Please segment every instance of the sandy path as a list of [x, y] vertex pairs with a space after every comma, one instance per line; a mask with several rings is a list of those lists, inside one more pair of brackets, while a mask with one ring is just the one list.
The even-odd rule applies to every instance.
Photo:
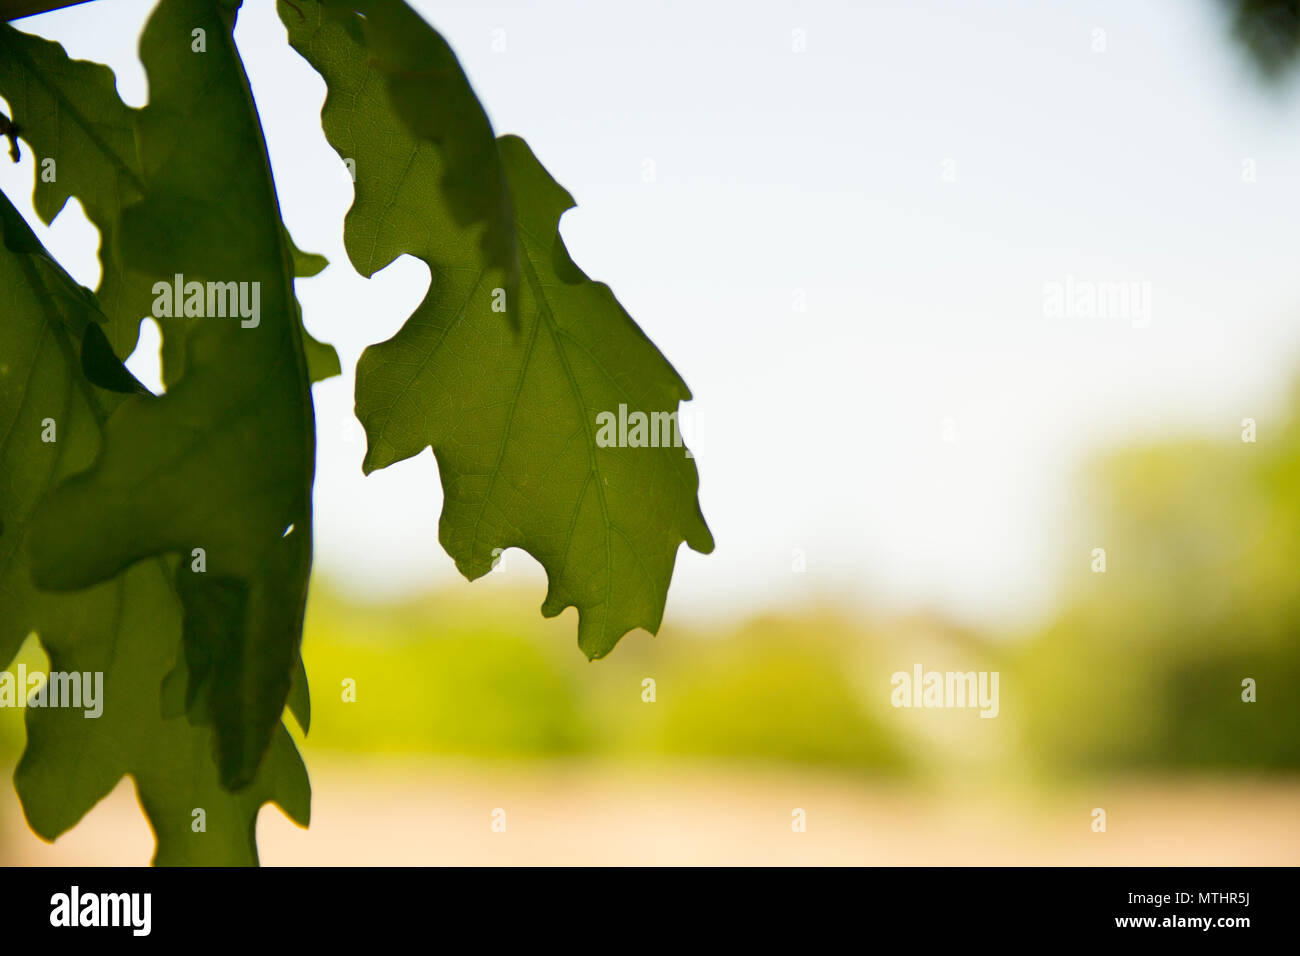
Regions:
[[[816, 773], [705, 768], [545, 764], [500, 766], [313, 760], [314, 814], [311, 830], [301, 831], [269, 807], [258, 822], [264, 864], [314, 865], [673, 864], [1271, 864], [1300, 864], [1300, 781], [1185, 782], [1119, 781], [1042, 794], [1003, 795], [988, 789], [938, 792], [876, 786]], [[113, 864], [146, 862], [153, 842], [128, 784], [122, 785], [72, 832], [50, 847], [27, 833], [8, 787], [0, 811], [0, 864]], [[1108, 811], [1107, 833], [1091, 832], [1091, 809], [1100, 806]], [[806, 811], [807, 832], [792, 832], [793, 809]], [[505, 810], [505, 832], [492, 831], [493, 810]]]

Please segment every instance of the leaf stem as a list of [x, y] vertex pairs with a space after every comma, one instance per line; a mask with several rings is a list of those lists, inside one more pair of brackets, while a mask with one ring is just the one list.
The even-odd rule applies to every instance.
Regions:
[[88, 2], [90, 0], [7, 0], [4, 6], [4, 16], [6, 20], [10, 21]]

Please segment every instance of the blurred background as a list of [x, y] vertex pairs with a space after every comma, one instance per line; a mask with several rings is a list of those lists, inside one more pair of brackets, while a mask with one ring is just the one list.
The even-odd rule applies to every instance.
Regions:
[[[880, 3], [415, 3], [455, 48], [499, 132], [519, 132], [580, 203], [561, 226], [575, 260], [611, 287], [695, 391], [683, 421], [701, 471], [701, 502], [719, 546], [710, 557], [681, 551], [661, 634], [631, 633], [607, 659], [589, 665], [576, 646], [576, 614], [543, 621], [544, 574], [517, 550], [482, 581], [465, 583], [435, 541], [441, 494], [431, 453], [363, 479], [364, 437], [351, 415], [352, 369], [361, 349], [394, 333], [428, 287], [424, 265], [404, 258], [367, 282], [350, 271], [340, 237], [351, 185], [318, 128], [324, 85], [288, 47], [270, 2], [249, 0], [236, 30], [267, 133], [285, 218], [299, 247], [328, 255], [332, 267], [297, 286], [311, 332], [338, 347], [346, 374], [318, 386], [317, 562], [303, 649], [313, 695], [313, 728], [302, 746], [314, 784], [313, 826], [302, 832], [271, 808], [258, 821], [264, 863], [896, 863], [1295, 864], [1300, 862], [1300, 300], [1300, 93], [1291, 72], [1300, 26], [1294, 2]], [[0, 863], [147, 863], [152, 840], [128, 781], [52, 847], [28, 833], [10, 785], [0, 790]], [[148, 2], [91, 3], [17, 23], [113, 68], [128, 103], [148, 100], [134, 48]], [[999, 712], [891, 707], [891, 674], [924, 670], [999, 672]], [[0, 166], [0, 184], [80, 282], [96, 284], [98, 236], [73, 202], [50, 229], [31, 213], [32, 158]], [[0, 709], [0, 766], [8, 777], [23, 743], [19, 712]], [[157, 334], [150, 321], [131, 368], [157, 386]], [[1093, 309], [1075, 291], [1134, 289], [1129, 308]]]

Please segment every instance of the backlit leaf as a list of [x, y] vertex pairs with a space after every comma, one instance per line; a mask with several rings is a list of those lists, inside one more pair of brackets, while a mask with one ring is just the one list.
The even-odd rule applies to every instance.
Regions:
[[[144, 198], [123, 210], [119, 241], [128, 267], [149, 277], [162, 295], [180, 274], [186, 303], [191, 283], [237, 290], [239, 315], [186, 317], [183, 375], [160, 398], [128, 397], [107, 422], [102, 449], [90, 468], [60, 484], [34, 519], [31, 550], [37, 585], [53, 589], [78, 589], [110, 579], [141, 558], [205, 549], [206, 569], [198, 574], [183, 560], [176, 580], [186, 610], [184, 632], [192, 720], [215, 723], [221, 780], [234, 789], [251, 782], [277, 728], [297, 665], [311, 554], [314, 427], [306, 359], [292, 283], [292, 257], [280, 219], [261, 130], [233, 39], [234, 10], [218, 0], [162, 0], [147, 24], [140, 45], [152, 97], [136, 120]], [[205, 31], [205, 53], [190, 48], [193, 30]]]
[[[293, 45], [321, 73], [329, 87], [321, 122], [332, 147], [356, 162], [356, 199], [346, 218], [345, 245], [355, 267], [368, 277], [405, 252], [426, 261], [432, 274], [429, 294], [395, 337], [364, 352], [357, 370], [357, 412], [368, 434], [367, 472], [434, 448], [445, 497], [438, 538], [464, 574], [472, 579], [486, 573], [504, 548], [522, 547], [543, 563], [551, 582], [542, 613], [550, 616], [573, 604], [579, 608], [579, 644], [590, 657], [602, 657], [633, 627], [658, 630], [679, 544], [708, 553], [714, 545], [697, 503], [698, 472], [675, 427], [679, 403], [691, 397], [683, 381], [603, 284], [589, 280], [571, 260], [558, 233], [559, 217], [574, 204], [517, 137], [502, 137], [497, 147], [513, 203], [521, 275], [515, 323], [503, 321], [508, 291], [484, 257], [474, 228], [465, 228], [440, 199], [445, 170], [444, 151], [411, 116], [416, 88], [404, 86], [399, 106], [369, 47], [375, 31], [320, 16], [320, 6], [306, 2], [279, 5]], [[601, 443], [597, 419], [621, 415], [657, 424], [655, 448]], [[421, 87], [428, 110], [436, 110], [436, 89]], [[408, 32], [431, 27], [408, 22]]]
[[[85, 708], [28, 708], [28, 743], [15, 780], [29, 823], [42, 838], [53, 839], [71, 827], [126, 774], [131, 775], [157, 838], [155, 861], [160, 864], [256, 864], [254, 828], [260, 804], [274, 800], [303, 826], [309, 821], [310, 791], [304, 766], [283, 726], [276, 729], [270, 755], [252, 785], [237, 795], [220, 787], [212, 754], [211, 732], [180, 717], [164, 719], [160, 697], [164, 676], [181, 653], [181, 607], [175, 591], [173, 561], [151, 557], [105, 583], [76, 593], [43, 593], [33, 588], [24, 546], [32, 513], [52, 485], [86, 467], [99, 451], [105, 421], [125, 402], [140, 400], [96, 388], [82, 376], [77, 344], [101, 320], [92, 297], [51, 260], [13, 207], [0, 195], [0, 450], [0, 664], [10, 661], [27, 634], [37, 633], [50, 658], [50, 671], [104, 676], [98, 717], [85, 717]], [[194, 830], [196, 808], [204, 811], [204, 831]]]

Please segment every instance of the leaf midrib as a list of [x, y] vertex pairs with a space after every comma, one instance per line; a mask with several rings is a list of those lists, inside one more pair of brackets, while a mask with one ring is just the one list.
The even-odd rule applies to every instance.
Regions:
[[[602, 618], [599, 632], [603, 638], [610, 613], [613, 575], [612, 536], [613, 530], [601, 474], [597, 461], [595, 435], [583, 397], [583, 393], [569, 364], [564, 345], [561, 341], [558, 327], [533, 263], [528, 244], [521, 238], [518, 244], [521, 252], [520, 260], [528, 282], [533, 291], [541, 320], [546, 323], [579, 413], [588, 447], [589, 477], [594, 477], [605, 535], [604, 596], [602, 602]], [[576, 505], [563, 560], [557, 578], [562, 580], [577, 519], [577, 514], [585, 497], [585, 488]], [[533, 237], [517, 225], [521, 234]]]

